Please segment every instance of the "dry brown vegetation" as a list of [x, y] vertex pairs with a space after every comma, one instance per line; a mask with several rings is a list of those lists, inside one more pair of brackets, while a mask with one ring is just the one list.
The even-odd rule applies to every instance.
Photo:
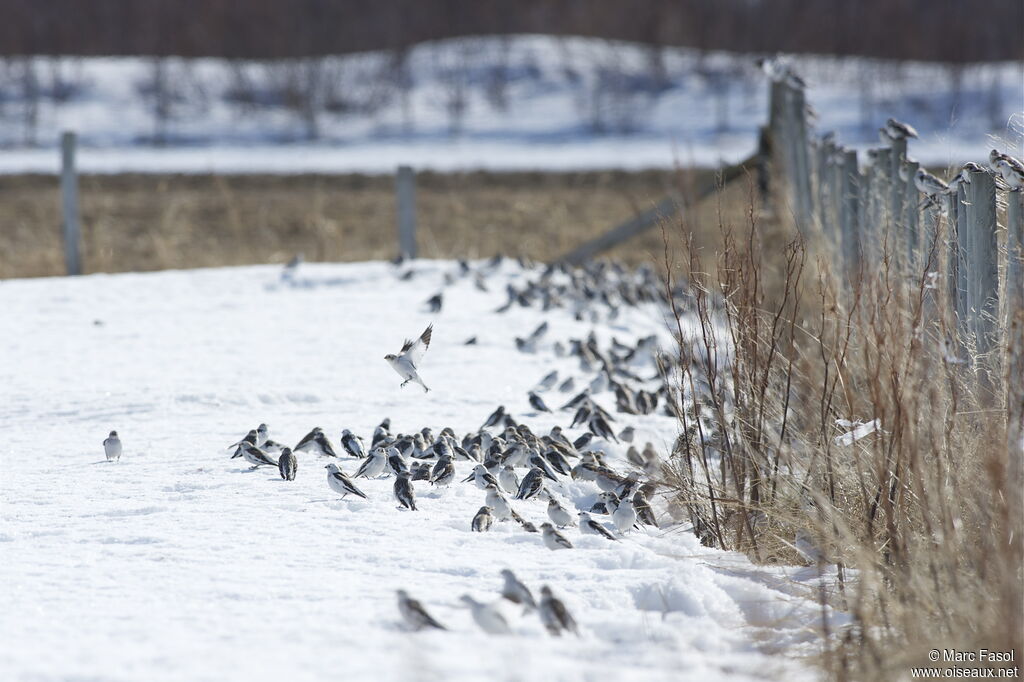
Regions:
[[[665, 473], [704, 544], [743, 551], [760, 562], [808, 563], [797, 535], [820, 552], [824, 602], [851, 615], [852, 623], [835, 633], [822, 621], [827, 644], [823, 664], [830, 679], [908, 679], [911, 666], [929, 666], [929, 649], [1022, 651], [1022, 571], [1020, 482], [1010, 463], [1020, 454], [1022, 310], [1010, 310], [999, 351], [984, 358], [945, 343], [956, 328], [944, 305], [945, 292], [928, 287], [924, 272], [938, 269], [941, 241], [933, 242], [918, 269], [903, 270], [886, 247], [873, 267], [847, 274], [833, 262], [834, 254], [792, 231], [784, 236], [779, 227], [764, 228], [753, 211], [746, 222], [722, 220], [722, 248], [713, 261], [693, 251], [673, 266], [674, 246], [665, 249], [669, 272], [685, 274], [696, 288], [693, 309], [680, 310], [680, 388], [686, 398], [679, 439]], [[835, 440], [850, 429], [836, 424], [837, 419], [880, 422], [879, 430], [849, 445]], [[685, 253], [690, 233], [683, 222], [666, 229], [666, 241], [677, 235]], [[1019, 435], [1008, 440], [1008, 419]]]
[[[345, 175], [328, 176], [88, 175], [80, 179], [83, 260], [85, 272], [110, 272], [284, 262], [300, 251], [311, 261], [350, 261], [393, 258], [397, 252], [396, 214], [393, 178], [385, 176]], [[630, 173], [616, 171], [579, 173], [510, 173], [420, 174], [417, 178], [419, 256], [428, 258], [487, 257], [499, 252], [548, 261], [653, 205], [671, 191], [685, 190], [703, 174], [663, 171]], [[0, 176], [0, 278], [64, 274], [58, 180], [54, 176]], [[614, 255], [629, 261], [654, 260], [662, 247], [656, 230], [621, 247]], [[700, 241], [712, 249], [717, 234], [718, 201], [707, 201], [690, 215], [690, 223], [710, 241]], [[730, 190], [726, 200], [738, 217], [744, 209], [745, 193]]]

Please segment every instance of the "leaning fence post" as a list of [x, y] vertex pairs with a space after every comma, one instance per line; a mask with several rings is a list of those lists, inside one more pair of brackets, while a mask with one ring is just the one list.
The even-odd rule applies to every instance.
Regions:
[[80, 230], [79, 223], [77, 179], [75, 166], [76, 134], [70, 131], [62, 133], [61, 144], [61, 157], [62, 161], [61, 182], [63, 221], [63, 233], [66, 269], [68, 275], [80, 275], [82, 271], [80, 253]]
[[402, 165], [397, 169], [396, 180], [397, 212], [399, 239], [399, 252], [402, 257], [409, 258], [416, 258], [417, 254], [416, 231], [416, 220], [415, 175], [414, 171], [410, 166]]
[[977, 351], [982, 354], [989, 352], [997, 345], [998, 295], [998, 258], [996, 212], [996, 188], [994, 180], [990, 174], [984, 171], [972, 171], [967, 191], [969, 199], [968, 212], [970, 253], [968, 269], [969, 273], [968, 301], [971, 308], [972, 328], [976, 336]]

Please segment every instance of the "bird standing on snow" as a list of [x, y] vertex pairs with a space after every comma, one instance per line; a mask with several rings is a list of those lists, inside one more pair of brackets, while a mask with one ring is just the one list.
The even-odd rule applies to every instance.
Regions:
[[581, 534], [599, 535], [610, 540], [617, 540], [604, 526], [596, 521], [586, 512], [579, 512]]
[[512, 517], [512, 513], [511, 506], [506, 498], [501, 493], [496, 485], [491, 484], [487, 486], [487, 492], [485, 500], [485, 505], [491, 509], [495, 518], [499, 520], [506, 520]]
[[356, 487], [354, 483], [344, 472], [340, 470], [336, 464], [332, 463], [325, 467], [328, 471], [328, 482], [331, 489], [345, 497], [349, 494], [353, 494], [366, 500], [366, 495]]
[[387, 465], [387, 456], [383, 448], [375, 448], [368, 458], [364, 459], [353, 477], [377, 478], [383, 473]]
[[108, 436], [103, 442], [103, 444], [107, 461], [118, 461], [122, 453], [122, 445], [120, 440], [116, 431], [111, 431]]
[[417, 511], [414, 488], [409, 476], [406, 472], [399, 473], [394, 484], [394, 495], [400, 506], [413, 511]]
[[351, 457], [362, 458], [366, 457], [364, 446], [361, 438], [351, 433], [348, 429], [344, 429], [340, 441], [342, 446]]
[[493, 524], [493, 518], [490, 507], [482, 506], [475, 515], [471, 523], [471, 529], [476, 532], [488, 532]]
[[278, 462], [273, 459], [259, 448], [254, 445], [244, 444], [241, 448], [241, 456], [248, 462], [253, 465], [252, 470], [264, 465], [278, 467]]
[[547, 513], [553, 524], [561, 528], [572, 525], [573, 523], [571, 516], [554, 497], [549, 498]]
[[636, 513], [632, 501], [628, 497], [621, 500], [612, 515], [613, 522], [620, 533], [625, 533], [632, 529], [637, 520]]
[[471, 609], [472, 616], [474, 620], [480, 628], [489, 634], [498, 635], [509, 634], [511, 630], [507, 621], [494, 605], [490, 604], [486, 604], [478, 602], [469, 595], [463, 595], [460, 600]]
[[297, 472], [297, 459], [290, 448], [284, 447], [278, 461], [278, 466], [282, 479], [289, 481], [294, 480]]
[[454, 480], [456, 473], [452, 456], [447, 455], [440, 458], [433, 468], [429, 479], [430, 483], [443, 487], [449, 486]]
[[432, 325], [430, 325], [415, 342], [409, 340], [405, 341], [398, 355], [390, 354], [386, 355], [385, 359], [390, 365], [404, 380], [401, 386], [403, 387], [411, 381], [420, 384], [427, 393], [430, 389], [424, 384], [417, 372], [418, 364], [430, 343], [432, 332]]
[[500, 572], [504, 579], [504, 584], [501, 593], [502, 597], [513, 603], [523, 606], [525, 611], [529, 611], [536, 610], [537, 604], [534, 597], [528, 588], [520, 581], [517, 578], [511, 570], [504, 569]]
[[549, 549], [554, 550], [573, 548], [572, 543], [564, 536], [555, 529], [551, 523], [542, 523], [541, 527], [544, 543]]
[[543, 412], [551, 412], [539, 395], [531, 391], [528, 395], [530, 405], [536, 410]]
[[562, 631], [568, 631], [579, 636], [578, 627], [576, 622], [562, 602], [554, 596], [550, 588], [546, 585], [541, 588], [540, 616], [542, 621], [549, 632], [554, 636], [560, 636]]
[[437, 293], [425, 302], [431, 312], [434, 313], [440, 312], [443, 304], [443, 297], [442, 293]]
[[418, 631], [428, 628], [447, 630], [426, 611], [419, 601], [411, 598], [405, 590], [397, 590], [399, 611], [408, 625], [414, 630]]
[[520, 500], [527, 500], [539, 495], [543, 489], [543, 483], [544, 473], [541, 469], [534, 467], [526, 474], [522, 480], [515, 499]]

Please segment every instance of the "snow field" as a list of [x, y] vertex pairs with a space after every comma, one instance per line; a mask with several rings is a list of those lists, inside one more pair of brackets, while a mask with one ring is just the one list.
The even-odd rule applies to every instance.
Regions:
[[[0, 678], [8, 680], [206, 680], [803, 679], [814, 675], [793, 656], [814, 651], [820, 612], [811, 599], [813, 574], [806, 569], [755, 567], [738, 555], [706, 549], [655, 502], [663, 528], [635, 531], [617, 543], [565, 529], [575, 549], [555, 552], [512, 522], [496, 523], [490, 533], [471, 533], [469, 525], [485, 494], [467, 482], [440, 491], [416, 481], [418, 513], [397, 510], [390, 479], [356, 481], [369, 499], [340, 498], [326, 486], [325, 459], [300, 452], [297, 479], [286, 483], [269, 467], [252, 471], [225, 448], [261, 421], [269, 424], [271, 438], [292, 445], [313, 426], [323, 426], [337, 450], [342, 427], [369, 440], [375, 425], [390, 416], [393, 434], [451, 426], [458, 436], [476, 430], [499, 403], [539, 435], [571, 421], [571, 413], [534, 414], [526, 394], [551, 369], [584, 379], [574, 358], [555, 358], [550, 343], [596, 332], [603, 342], [666, 334], [663, 314], [652, 304], [625, 309], [617, 321], [579, 322], [567, 311], [514, 307], [503, 315], [492, 312], [505, 300], [504, 285], [538, 275], [509, 262], [486, 279], [491, 292], [478, 292], [467, 277], [444, 287], [443, 274], [457, 270], [453, 262], [415, 262], [413, 280], [401, 283], [390, 264], [303, 265], [289, 286], [271, 266], [0, 282], [0, 303], [7, 312], [0, 348], [0, 384], [8, 388], [0, 412], [4, 432], [0, 489]], [[498, 599], [502, 568], [511, 568], [537, 595], [547, 583], [580, 623], [582, 637], [550, 637], [535, 614], [522, 616], [507, 604], [515, 635], [502, 637], [483, 634], [457, 599], [467, 593], [486, 602]], [[420, 371], [431, 393], [401, 383], [382, 357], [432, 322], [435, 334]], [[633, 424], [639, 446], [649, 440], [664, 453], [677, 433], [671, 417], [615, 414], [614, 430]], [[405, 589], [450, 631], [407, 632], [398, 613], [394, 590]], [[551, 487], [569, 508], [588, 508], [599, 489], [591, 482], [563, 480]], [[517, 353], [512, 337], [526, 335], [544, 319], [552, 327], [537, 354]], [[116, 428], [125, 446], [120, 463], [105, 463], [100, 442]], [[512, 502], [535, 525], [547, 520], [544, 501]], [[609, 464], [625, 472], [624, 446], [608, 445]], [[432, 316], [422, 301], [443, 289], [444, 308]], [[542, 395], [553, 410], [571, 396], [552, 390]], [[351, 475], [358, 461], [342, 457], [340, 466]], [[611, 411], [615, 399], [607, 392], [597, 400]], [[457, 462], [460, 480], [473, 463]]]

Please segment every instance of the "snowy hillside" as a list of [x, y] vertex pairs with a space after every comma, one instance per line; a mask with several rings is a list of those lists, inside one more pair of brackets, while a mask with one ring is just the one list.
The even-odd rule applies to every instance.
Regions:
[[[586, 430], [569, 427], [574, 412], [557, 409], [598, 375], [573, 356], [558, 356], [554, 346], [595, 333], [600, 348], [612, 348], [612, 336], [627, 346], [650, 334], [669, 344], [662, 310], [655, 304], [621, 305], [614, 320], [601, 308], [541, 310], [541, 301], [495, 313], [506, 300], [506, 283], [519, 289], [542, 273], [507, 261], [495, 270], [476, 264], [489, 291], [481, 291], [453, 262], [418, 262], [406, 281], [391, 264], [302, 265], [292, 283], [282, 282], [278, 267], [259, 267], [0, 282], [0, 301], [8, 323], [0, 343], [0, 423], [4, 425], [0, 486], [0, 679], [7, 680], [533, 680], [804, 679], [813, 673], [794, 657], [814, 651], [821, 614], [811, 598], [816, 580], [812, 568], [757, 568], [738, 555], [704, 548], [656, 495], [650, 501], [662, 528], [643, 526], [614, 541], [565, 528], [573, 548], [557, 552], [515, 521], [496, 522], [486, 534], [469, 530], [486, 493], [463, 479], [474, 462], [457, 461], [457, 481], [444, 490], [416, 480], [417, 512], [399, 510], [392, 492], [395, 478], [354, 479], [367, 498], [341, 497], [327, 487], [326, 458], [302, 451], [295, 481], [282, 481], [275, 467], [252, 470], [227, 447], [263, 421], [272, 438], [292, 446], [314, 426], [322, 426], [336, 449], [343, 427], [369, 441], [376, 426], [387, 416], [394, 435], [450, 426], [457, 436], [476, 432], [499, 404], [539, 437], [560, 425], [572, 441]], [[512, 635], [487, 635], [477, 626], [459, 596], [495, 602], [507, 567], [537, 594], [547, 584], [579, 622], [580, 636], [550, 637], [536, 614], [523, 615], [506, 603]], [[676, 435], [676, 423], [661, 408], [646, 416], [616, 412], [616, 397], [605, 387], [593, 399], [612, 413], [614, 433], [633, 425], [638, 450], [648, 441], [664, 456]], [[382, 357], [433, 322], [433, 339], [419, 369], [431, 392], [401, 382]], [[545, 488], [573, 512], [592, 507], [600, 490], [591, 479], [558, 475]], [[404, 588], [449, 630], [409, 632], [403, 624], [394, 595]], [[556, 385], [539, 394], [554, 414], [531, 408], [526, 393], [553, 369], [577, 386], [564, 392]], [[591, 444], [617, 473], [630, 472], [625, 445], [598, 438]], [[511, 503], [528, 523], [547, 522], [545, 502], [530, 498]], [[101, 441], [116, 428], [125, 448], [120, 462], [105, 462]], [[629, 362], [642, 385], [656, 375], [649, 348]], [[533, 352], [518, 352], [514, 337], [525, 337], [545, 320], [550, 327]], [[443, 310], [427, 313], [423, 301], [443, 291]], [[338, 465], [351, 476], [361, 461], [342, 455]], [[612, 518], [594, 515], [617, 535]]]
[[[643, 46], [590, 39], [522, 36], [513, 38], [474, 38], [423, 44], [405, 53], [368, 53], [336, 58], [274, 63], [215, 60], [69, 59], [10, 60], [0, 74], [0, 172], [57, 170], [56, 142], [62, 129], [78, 130], [84, 143], [80, 164], [86, 171], [391, 172], [399, 162], [439, 170], [478, 168], [511, 169], [639, 168], [713, 164], [743, 158], [755, 149], [758, 127], [766, 121], [766, 85], [751, 56]], [[1024, 87], [1019, 63], [967, 67], [808, 57], [793, 62], [810, 84], [809, 100], [818, 112], [820, 129], [838, 131], [840, 143], [857, 146], [877, 143], [877, 128], [890, 115], [910, 122], [923, 133], [910, 152], [929, 165], [983, 157], [994, 134], [1011, 147], [1020, 145]]]

